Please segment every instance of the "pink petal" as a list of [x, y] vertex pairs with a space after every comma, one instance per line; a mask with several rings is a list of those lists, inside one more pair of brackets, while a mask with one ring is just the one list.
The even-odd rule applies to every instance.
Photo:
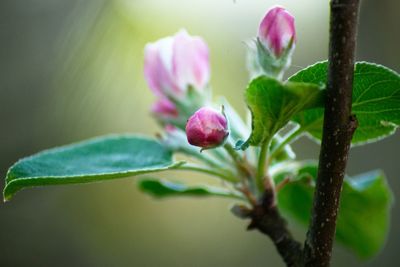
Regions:
[[277, 56], [279, 56], [287, 47], [291, 41], [291, 40], [295, 41], [296, 37], [294, 21], [294, 17], [284, 8], [279, 6], [275, 6], [269, 10], [265, 16], [260, 24], [258, 36], [261, 42]]
[[198, 89], [202, 89], [208, 84], [210, 77], [209, 54], [207, 44], [199, 37], [192, 37], [184, 30], [182, 30], [176, 34], [174, 38], [173, 53], [173, 57], [172, 61], [173, 65], [173, 73], [176, 83], [181, 90], [186, 90], [189, 85], [191, 85]]
[[157, 96], [163, 97], [166, 91], [170, 91], [172, 88], [176, 87], [173, 82], [171, 71], [172, 71], [172, 48], [173, 40], [170, 36], [159, 40], [155, 43], [147, 44], [145, 48], [145, 53], [144, 74], [148, 84], [150, 88]]
[[176, 108], [175, 104], [165, 98], [162, 98], [155, 102], [151, 108], [151, 112], [157, 116], [161, 117], [162, 118], [175, 118], [179, 116], [178, 111]]

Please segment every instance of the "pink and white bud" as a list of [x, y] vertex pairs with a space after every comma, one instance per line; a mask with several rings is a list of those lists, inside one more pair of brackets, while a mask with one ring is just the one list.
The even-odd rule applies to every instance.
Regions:
[[152, 91], [158, 96], [167, 96], [171, 94], [175, 96], [182, 96], [189, 86], [193, 86], [196, 89], [200, 90], [206, 87], [210, 78], [209, 53], [207, 45], [202, 38], [195, 36], [190, 36], [185, 30], [181, 30], [172, 37], [167, 37], [146, 45], [145, 50], [144, 74], [148, 84]]
[[258, 38], [262, 45], [269, 51], [278, 59], [285, 51], [293, 49], [295, 45], [296, 37], [294, 18], [285, 8], [279, 6], [275, 6], [269, 10], [261, 22], [259, 27]]
[[152, 114], [158, 118], [163, 119], [168, 119], [177, 118], [179, 114], [175, 104], [166, 98], [162, 98], [156, 101], [152, 106], [151, 109]]
[[209, 107], [203, 107], [194, 113], [189, 119], [186, 126], [186, 133], [188, 142], [192, 145], [204, 148], [204, 149], [217, 147], [223, 144], [229, 134], [228, 125], [227, 119], [224, 114], [217, 111]]

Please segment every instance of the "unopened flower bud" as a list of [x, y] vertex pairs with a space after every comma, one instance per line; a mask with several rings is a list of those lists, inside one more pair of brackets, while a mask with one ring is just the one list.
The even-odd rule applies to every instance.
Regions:
[[282, 78], [284, 72], [290, 64], [291, 60], [291, 57], [295, 47], [296, 35], [294, 22], [294, 18], [284, 7], [276, 6], [269, 10], [261, 22], [259, 28], [255, 47], [249, 55], [249, 67], [251, 70], [253, 76], [257, 76], [261, 74], [265, 74], [279, 79]]
[[164, 97], [171, 95], [178, 97], [184, 94], [190, 85], [197, 90], [205, 89], [210, 79], [209, 54], [207, 44], [199, 37], [195, 36], [191, 36], [183, 29], [173, 36], [167, 37], [146, 45], [145, 50], [144, 74], [148, 84], [151, 89], [157, 96]]
[[280, 58], [284, 52], [293, 48], [295, 44], [296, 37], [294, 21], [294, 17], [284, 8], [279, 6], [275, 6], [269, 10], [265, 16], [260, 24], [258, 35], [258, 38], [262, 45], [272, 53], [276, 58]]
[[166, 98], [161, 98], [156, 102], [152, 105], [151, 110], [152, 113], [156, 118], [161, 119], [166, 119], [177, 118], [179, 114], [175, 104]]
[[191, 145], [201, 147], [205, 149], [212, 148], [222, 145], [226, 139], [229, 134], [228, 127], [228, 123], [226, 118], [224, 114], [217, 111], [209, 107], [203, 107], [194, 113], [189, 119], [186, 126], [186, 133], [188, 141]]

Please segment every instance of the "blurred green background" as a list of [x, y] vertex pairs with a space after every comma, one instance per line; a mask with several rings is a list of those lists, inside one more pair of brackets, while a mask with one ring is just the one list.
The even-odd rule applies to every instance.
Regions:
[[[211, 49], [212, 83], [215, 95], [224, 94], [241, 113], [246, 110], [241, 97], [248, 79], [245, 67], [245, 42], [256, 34], [258, 24], [267, 9], [274, 4], [283, 4], [296, 16], [298, 43], [290, 73], [327, 57], [328, 37], [328, 1], [314, 0], [300, 1], [238, 0], [134, 0], [130, 1], [72, 0], [1, 0], [0, 6], [0, 176], [5, 177], [7, 168], [19, 158], [43, 149], [109, 133], [138, 132], [152, 135], [158, 131], [157, 126], [148, 115], [148, 108], [155, 99], [147, 88], [142, 74], [143, 48], [146, 43], [171, 34], [184, 27], [192, 34], [204, 36]], [[173, 199], [157, 201], [137, 191], [134, 178], [84, 185], [38, 188], [25, 190], [17, 195], [11, 202], [0, 204], [0, 266], [216, 266], [220, 267], [251, 266], [283, 266], [279, 257], [268, 239], [257, 232], [245, 232], [246, 222], [234, 218], [228, 210], [232, 201], [216, 199]], [[400, 2], [396, 0], [363, 1], [361, 13], [357, 58], [383, 64], [400, 72], [400, 25], [399, 20]], [[384, 169], [396, 197], [400, 199], [400, 132], [384, 141], [351, 150], [348, 172], [354, 174], [379, 168]], [[363, 263], [345, 249], [335, 247], [333, 266], [398, 266], [400, 239], [400, 208], [395, 202], [387, 244], [376, 258]], [[304, 138], [293, 146], [301, 158], [318, 157], [318, 146]], [[305, 233], [304, 228], [291, 224], [296, 236], [303, 241]], [[199, 181], [208, 179], [201, 176], [190, 176], [185, 179]], [[170, 172], [169, 177], [176, 178], [178, 173]]]

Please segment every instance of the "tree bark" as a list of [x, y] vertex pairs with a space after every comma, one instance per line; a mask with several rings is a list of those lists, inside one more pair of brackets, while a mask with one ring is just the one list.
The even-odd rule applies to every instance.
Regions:
[[329, 65], [328, 70], [327, 91], [321, 148], [320, 153], [318, 175], [314, 199], [311, 221], [304, 249], [304, 266], [320, 267], [329, 266], [332, 252], [332, 248], [336, 227], [336, 221], [339, 207], [340, 197], [352, 136], [357, 126], [356, 118], [351, 114], [354, 65], [359, 4], [359, 0], [332, 0], [330, 4], [331, 11], [330, 26]]

